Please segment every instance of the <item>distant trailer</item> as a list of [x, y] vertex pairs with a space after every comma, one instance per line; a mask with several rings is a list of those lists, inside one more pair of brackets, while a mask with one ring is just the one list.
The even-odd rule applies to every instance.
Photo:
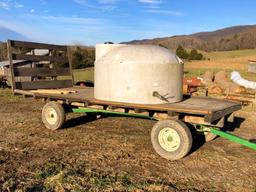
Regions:
[[256, 60], [249, 60], [248, 68], [248, 72], [255, 73], [256, 73]]

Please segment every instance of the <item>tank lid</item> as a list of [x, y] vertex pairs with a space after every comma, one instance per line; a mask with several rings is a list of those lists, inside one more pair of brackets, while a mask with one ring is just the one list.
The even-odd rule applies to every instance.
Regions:
[[[114, 45], [116, 48], [112, 49], [104, 56], [104, 60], [121, 60], [129, 62], [143, 62], [164, 63], [183, 63], [183, 62], [176, 54], [169, 50], [165, 48], [159, 46], [153, 45], [139, 45], [119, 44], [113, 44], [113, 45], [107, 45], [110, 46], [110, 47]], [[103, 45], [98, 45], [101, 46]]]

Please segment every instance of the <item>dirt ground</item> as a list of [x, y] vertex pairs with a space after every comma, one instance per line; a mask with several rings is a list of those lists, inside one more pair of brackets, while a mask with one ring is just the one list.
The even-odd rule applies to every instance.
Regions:
[[[10, 95], [8, 91], [0, 90], [0, 105], [0, 191], [249, 191], [256, 192], [256, 152], [252, 150], [220, 138], [208, 143], [203, 143], [197, 140], [190, 155], [179, 161], [168, 161], [158, 156], [152, 148], [150, 140], [150, 132], [154, 122], [149, 120], [115, 117], [106, 117], [95, 120], [83, 115], [69, 114], [65, 129], [54, 132], [47, 130], [41, 122], [41, 110], [43, 102]], [[237, 113], [236, 125], [240, 127], [235, 129], [234, 133], [249, 138], [256, 135], [255, 113], [243, 110]], [[229, 126], [234, 129], [233, 125]]]

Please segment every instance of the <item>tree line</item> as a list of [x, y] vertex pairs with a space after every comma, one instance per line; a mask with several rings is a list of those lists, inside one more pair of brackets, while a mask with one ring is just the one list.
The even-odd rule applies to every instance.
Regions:
[[[79, 69], [88, 67], [92, 67], [94, 66], [95, 56], [95, 48], [93, 47], [88, 47], [77, 45], [73, 45], [75, 46], [68, 46], [71, 51], [72, 67], [75, 69]], [[203, 55], [200, 53], [195, 49], [193, 49], [190, 51], [185, 50], [180, 44], [176, 50], [176, 54], [182, 59], [189, 60], [200, 60], [204, 59]], [[0, 43], [0, 61], [7, 60], [7, 48], [6, 43]], [[59, 64], [56, 66], [60, 67], [64, 64]], [[19, 51], [22, 52], [30, 51], [28, 50], [22, 50], [24, 51]]]
[[74, 46], [73, 46], [69, 48], [71, 48], [72, 56], [72, 64], [74, 69], [79, 69], [83, 68], [90, 67], [94, 66], [95, 56], [95, 49], [92, 47]]
[[189, 60], [202, 60], [204, 58], [202, 53], [199, 53], [196, 49], [192, 49], [189, 53], [187, 50], [185, 50], [180, 44], [176, 50], [176, 55], [182, 59]]

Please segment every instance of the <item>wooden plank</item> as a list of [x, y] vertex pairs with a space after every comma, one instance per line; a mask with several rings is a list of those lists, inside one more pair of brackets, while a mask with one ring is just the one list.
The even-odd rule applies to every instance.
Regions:
[[208, 115], [205, 116], [205, 121], [208, 122], [213, 122], [221, 118], [234, 112], [235, 111], [239, 110], [243, 107], [242, 106], [241, 104], [235, 104], [234, 102], [234, 104], [230, 106], [225, 108], [225, 106], [222, 110], [216, 111], [215, 110], [212, 114]]
[[12, 49], [11, 42], [9, 39], [7, 42], [8, 55], [9, 61], [10, 70], [11, 78], [11, 84], [13, 94], [15, 89], [16, 89], [15, 84], [14, 69], [13, 64], [12, 53]]
[[184, 120], [183, 118], [184, 122], [185, 122], [198, 124], [212, 126], [222, 128], [224, 126], [224, 122], [225, 118], [224, 117], [220, 118], [217, 122], [214, 123], [216, 124], [212, 124], [212, 122], [206, 122], [204, 118], [205, 117], [199, 116], [195, 116], [195, 115], [193, 116], [189, 115], [185, 115]]
[[50, 80], [48, 81], [41, 81], [23, 82], [16, 82], [16, 89], [27, 90], [44, 89], [51, 89], [64, 88], [72, 86], [72, 80]]
[[158, 105], [140, 104], [126, 103], [109, 101], [99, 100], [92, 98], [91, 100], [90, 98], [90, 103], [95, 104], [105, 105], [108, 104], [115, 106], [126, 107], [142, 109], [153, 110], [161, 112], [169, 111], [180, 112], [195, 114], [211, 114], [211, 111], [208, 110], [208, 108], [200, 109], [188, 107], [181, 107], [177, 105], [173, 104], [160, 104]]
[[19, 41], [15, 41], [11, 40], [10, 43], [11, 41], [11, 46], [14, 47], [26, 48], [35, 49], [48, 49], [52, 50], [67, 51], [67, 46], [61, 45], [56, 45], [40, 43], [31, 42]]
[[205, 122], [204, 117], [200, 116], [196, 116], [186, 115], [184, 118], [184, 122], [195, 123], [197, 124], [210, 125], [209, 122]]
[[17, 60], [22, 60], [35, 61], [39, 62], [40, 61], [47, 61], [61, 63], [68, 63], [68, 58], [66, 57], [60, 57], [46, 56], [32, 55], [16, 54], [12, 54], [12, 59]]
[[14, 93], [28, 96], [34, 96], [34, 93], [30, 92], [31, 91], [27, 91], [16, 89], [15, 88]]
[[17, 76], [39, 76], [44, 77], [61, 76], [70, 76], [70, 69], [68, 68], [58, 68], [54, 69], [46, 68], [14, 68], [14, 75]]
[[36, 90], [32, 90], [29, 92], [35, 93], [50, 94], [65, 94], [63, 95], [68, 94], [76, 93], [76, 91], [73, 91], [65, 89], [38, 89]]

